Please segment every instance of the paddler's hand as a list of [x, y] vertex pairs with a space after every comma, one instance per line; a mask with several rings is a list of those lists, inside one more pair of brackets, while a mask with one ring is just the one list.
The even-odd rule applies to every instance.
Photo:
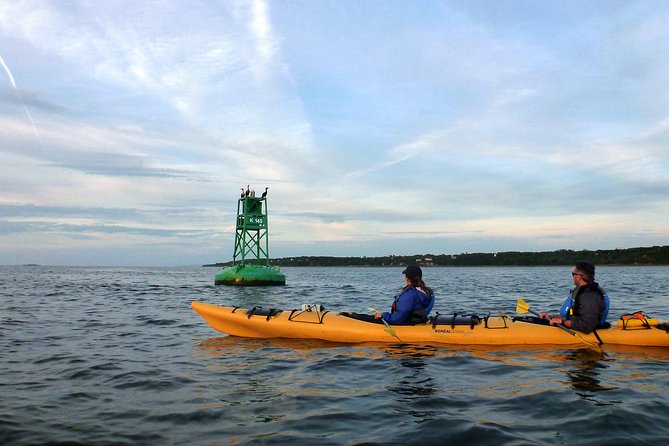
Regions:
[[540, 318], [545, 319], [549, 319], [549, 320], [551, 319], [551, 315], [548, 313], [540, 313], [539, 316]]
[[374, 317], [376, 319], [380, 319], [382, 318], [382, 314], [377, 312]]
[[560, 317], [555, 317], [550, 319], [550, 324], [552, 325], [556, 325], [563, 324], [563, 319]]

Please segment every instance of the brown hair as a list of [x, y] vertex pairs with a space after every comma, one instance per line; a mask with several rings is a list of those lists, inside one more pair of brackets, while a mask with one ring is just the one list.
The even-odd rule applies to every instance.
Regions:
[[409, 279], [411, 283], [411, 285], [415, 288], [419, 288], [424, 291], [427, 295], [433, 295], [434, 293], [432, 289], [426, 285], [422, 278], [423, 277], [410, 277]]

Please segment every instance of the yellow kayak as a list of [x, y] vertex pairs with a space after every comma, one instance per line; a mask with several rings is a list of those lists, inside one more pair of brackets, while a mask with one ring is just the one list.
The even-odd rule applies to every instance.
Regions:
[[[219, 332], [235, 336], [257, 338], [317, 339], [336, 342], [349, 343], [373, 342], [472, 345], [541, 345], [546, 344], [584, 346], [583, 341], [599, 345], [599, 341], [594, 334], [578, 333], [578, 337], [556, 327], [531, 322], [535, 318], [511, 318], [505, 315], [489, 317], [438, 315], [426, 322], [415, 325], [395, 325], [391, 327], [383, 324], [356, 319], [354, 314], [325, 311], [264, 309], [257, 307], [247, 309], [217, 306], [193, 301], [191, 307], [212, 327]], [[652, 326], [631, 327], [623, 328], [616, 326], [605, 329], [598, 329], [597, 333], [603, 344], [669, 347], [669, 326], [665, 323]]]

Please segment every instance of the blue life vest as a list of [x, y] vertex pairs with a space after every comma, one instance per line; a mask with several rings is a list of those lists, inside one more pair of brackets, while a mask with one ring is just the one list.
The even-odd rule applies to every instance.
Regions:
[[415, 302], [419, 304], [423, 308], [417, 307], [413, 307], [409, 320], [418, 321], [426, 320], [435, 303], [435, 298], [434, 294], [428, 294], [421, 290], [410, 285], [407, 285], [401, 290], [397, 294], [391, 307], [391, 314], [395, 313], [398, 309], [398, 304], [400, 297], [404, 295], [405, 292], [414, 292], [413, 297], [415, 298]]
[[435, 296], [433, 295], [430, 296], [430, 301], [428, 305], [424, 310], [424, 315], [427, 316], [431, 311], [432, 310], [435, 303]]
[[[570, 294], [565, 301], [560, 309], [560, 314], [563, 320], [567, 320], [569, 315], [573, 314], [572, 310], [575, 303]], [[608, 296], [604, 293], [602, 293], [603, 298], [604, 302], [604, 308], [601, 314], [598, 326], [599, 327], [605, 326], [610, 306], [610, 301]]]

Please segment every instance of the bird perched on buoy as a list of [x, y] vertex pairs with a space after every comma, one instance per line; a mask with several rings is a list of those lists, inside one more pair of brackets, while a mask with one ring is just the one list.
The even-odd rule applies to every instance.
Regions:
[[245, 192], [245, 196], [248, 197], [250, 194], [250, 185], [247, 185], [247, 188]]
[[243, 186], [241, 189], [241, 198], [244, 198], [245, 196], [245, 192]]
[[268, 187], [266, 187], [264, 192], [262, 193], [261, 198], [265, 198], [267, 195]]

